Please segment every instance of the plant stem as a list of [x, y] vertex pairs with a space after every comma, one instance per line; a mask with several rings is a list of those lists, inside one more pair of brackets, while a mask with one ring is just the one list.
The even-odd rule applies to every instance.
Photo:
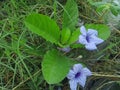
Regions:
[[110, 75], [106, 74], [108, 75], [100, 73], [92, 72], [93, 77], [94, 76], [101, 77], [107, 77], [112, 78], [116, 78], [120, 79], [120, 75]]

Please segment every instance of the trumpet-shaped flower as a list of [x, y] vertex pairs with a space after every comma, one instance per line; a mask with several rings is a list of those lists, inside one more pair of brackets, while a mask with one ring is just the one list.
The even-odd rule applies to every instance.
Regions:
[[91, 76], [92, 74], [90, 70], [88, 68], [84, 67], [80, 64], [75, 64], [71, 70], [69, 72], [67, 76], [67, 77], [69, 80], [69, 82], [71, 90], [76, 90], [78, 84], [82, 86], [83, 88], [85, 85], [85, 84], [87, 76]]
[[88, 50], [93, 50], [97, 49], [97, 46], [95, 46], [103, 42], [104, 40], [98, 37], [98, 32], [96, 30], [92, 29], [88, 29], [88, 30], [87, 32], [84, 26], [81, 26], [80, 29], [81, 35], [79, 37], [79, 43], [83, 44], [84, 46], [85, 44], [85, 48]]

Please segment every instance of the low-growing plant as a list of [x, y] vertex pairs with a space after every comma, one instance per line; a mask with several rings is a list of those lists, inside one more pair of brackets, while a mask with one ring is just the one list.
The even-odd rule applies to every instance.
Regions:
[[[25, 22], [26, 28], [27, 26], [29, 30], [38, 35], [47, 41], [52, 42], [50, 43], [55, 44], [56, 47], [55, 48], [51, 48], [51, 50], [47, 51], [45, 55], [44, 56], [42, 63], [42, 72], [45, 80], [50, 84], [56, 84], [60, 82], [66, 77], [69, 79], [70, 79], [70, 87], [72, 90], [76, 90], [76, 87], [78, 83], [82, 86], [84, 87], [86, 79], [86, 77], [91, 75], [92, 74], [90, 70], [89, 69], [85, 67], [85, 65], [81, 62], [76, 61], [74, 58], [71, 58], [66, 55], [67, 53], [71, 52], [71, 50], [76, 48], [77, 49], [82, 50], [80, 49], [84, 48], [91, 51], [96, 50], [100, 51], [97, 49], [97, 45], [102, 43], [106, 40], [107, 40], [110, 35], [110, 31], [108, 26], [104, 24], [93, 24], [93, 23], [82, 25], [81, 27], [77, 27], [78, 19], [79, 19], [78, 12], [78, 7], [75, 1], [73, 0], [67, 0], [65, 7], [63, 7], [64, 12], [63, 13], [63, 17], [62, 28], [57, 25], [56, 21], [52, 19], [48, 16], [42, 14], [36, 13], [32, 13], [26, 17]], [[105, 6], [102, 4], [98, 9], [99, 12], [101, 9], [100, 7]], [[82, 80], [77, 81], [77, 79], [82, 78], [80, 77], [85, 78], [81, 81]], [[114, 12], [113, 7], [114, 7], [113, 5], [111, 6], [113, 11]], [[71, 76], [73, 73], [73, 78], [71, 78]], [[78, 70], [76, 72], [76, 69], [80, 69]], [[75, 83], [71, 82], [74, 81], [75, 81]], [[116, 14], [116, 13], [113, 14], [117, 15]], [[65, 52], [64, 54], [62, 53]]]

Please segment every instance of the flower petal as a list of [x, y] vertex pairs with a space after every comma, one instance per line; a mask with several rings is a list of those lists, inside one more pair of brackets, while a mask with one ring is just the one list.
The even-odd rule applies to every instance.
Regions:
[[86, 36], [80, 35], [79, 38], [79, 43], [80, 43], [84, 45], [88, 43], [86, 39]]
[[85, 48], [88, 50], [93, 50], [97, 49], [96, 45], [94, 44], [96, 43], [89, 43], [85, 45]]
[[86, 76], [91, 76], [92, 74], [92, 73], [88, 68], [84, 68], [81, 70], [82, 74], [84, 74]]
[[81, 76], [79, 79], [79, 82], [78, 82], [83, 88], [85, 86], [86, 80], [86, 76], [82, 75]]
[[68, 79], [73, 79], [75, 76], [75, 74], [73, 70], [70, 70], [67, 76]]
[[77, 90], [77, 82], [74, 80], [70, 80], [69, 82], [71, 90]]
[[80, 33], [81, 31], [82, 35], [86, 36], [87, 34], [86, 30], [84, 26], [81, 26], [80, 29]]
[[103, 42], [104, 42], [104, 40], [97, 37], [93, 35], [92, 35], [89, 40], [91, 43], [95, 43], [97, 45]]
[[64, 47], [66, 48], [61, 48], [61, 50], [65, 52], [68, 52], [72, 49], [69, 47]]
[[97, 30], [92, 29], [88, 29], [87, 34], [89, 35], [93, 35], [97, 36], [98, 34]]
[[83, 66], [80, 64], [75, 64], [73, 67], [73, 72], [74, 70], [75, 74], [81, 71], [81, 70]]

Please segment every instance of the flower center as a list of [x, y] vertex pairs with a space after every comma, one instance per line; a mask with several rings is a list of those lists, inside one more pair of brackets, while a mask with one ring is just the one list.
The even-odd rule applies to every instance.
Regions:
[[75, 78], [77, 78], [82, 74], [79, 72], [75, 74]]
[[88, 35], [86, 37], [87, 42], [89, 43], [89, 39], [90, 39]]

